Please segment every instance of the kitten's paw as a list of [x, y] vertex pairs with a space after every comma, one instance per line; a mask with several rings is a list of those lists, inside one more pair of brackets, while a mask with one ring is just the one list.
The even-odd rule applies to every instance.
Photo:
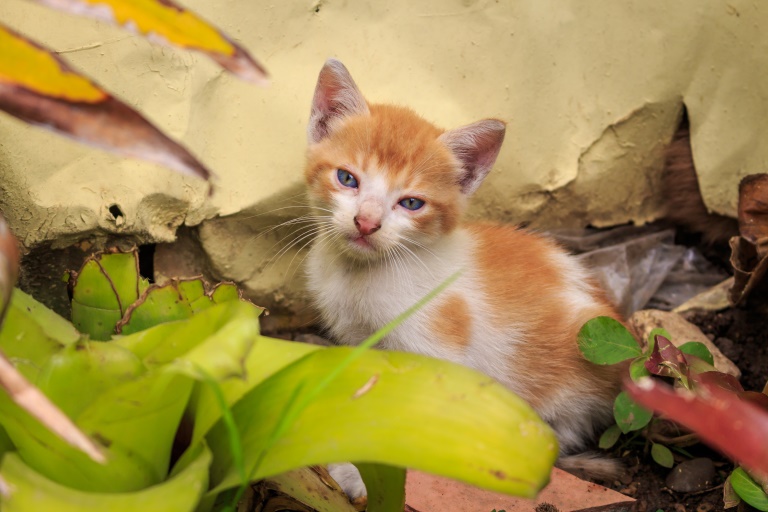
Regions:
[[359, 472], [353, 464], [349, 463], [341, 463], [337, 464], [328, 464], [328, 472], [352, 501], [358, 500], [360, 498], [367, 496], [367, 491]]

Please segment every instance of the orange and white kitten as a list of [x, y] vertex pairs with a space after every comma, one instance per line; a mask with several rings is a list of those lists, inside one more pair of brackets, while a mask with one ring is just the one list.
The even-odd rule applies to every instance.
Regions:
[[[496, 160], [504, 138], [505, 123], [491, 118], [448, 131], [437, 128], [405, 107], [367, 103], [341, 61], [329, 60], [321, 70], [314, 95], [308, 131], [309, 145], [305, 174], [311, 204], [322, 218], [317, 225], [318, 234], [308, 257], [308, 285], [323, 322], [337, 343], [355, 345], [407, 309], [459, 270], [462, 275], [443, 293], [404, 322], [381, 342], [381, 348], [418, 353], [463, 364], [492, 376], [527, 401], [557, 431], [562, 455], [577, 453], [612, 419], [612, 402], [618, 392], [619, 368], [594, 366], [581, 356], [576, 343], [577, 332], [586, 321], [600, 315], [619, 317], [582, 266], [549, 239], [507, 225], [460, 222], [469, 196], [479, 187]], [[595, 473], [616, 468], [612, 461], [561, 457], [559, 466], [586, 469]], [[364, 492], [349, 466], [333, 466], [332, 473], [352, 497]]]

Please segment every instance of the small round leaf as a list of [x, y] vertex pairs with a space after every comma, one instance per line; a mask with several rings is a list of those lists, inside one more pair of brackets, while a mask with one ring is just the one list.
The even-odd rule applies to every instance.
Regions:
[[609, 449], [615, 445], [621, 435], [621, 431], [618, 425], [614, 424], [604, 431], [599, 440], [599, 448], [604, 449]]
[[651, 455], [654, 461], [660, 465], [667, 468], [672, 468], [674, 464], [674, 458], [672, 453], [670, 449], [663, 445], [657, 443], [653, 443], [651, 450]]
[[641, 429], [647, 425], [653, 417], [653, 413], [634, 402], [624, 390], [617, 397], [614, 404], [614, 417], [619, 428], [624, 433]]
[[730, 482], [733, 489], [741, 499], [756, 509], [763, 511], [768, 511], [768, 497], [762, 489], [743, 469], [739, 467], [734, 470], [730, 477]]
[[578, 345], [583, 355], [591, 362], [602, 365], [616, 364], [625, 360], [635, 358], [643, 354], [635, 339], [625, 326], [615, 319], [605, 316], [601, 316], [588, 321], [584, 324], [578, 334]]

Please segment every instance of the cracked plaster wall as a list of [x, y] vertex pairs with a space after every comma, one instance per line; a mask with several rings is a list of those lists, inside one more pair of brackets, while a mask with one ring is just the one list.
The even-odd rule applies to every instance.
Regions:
[[[172, 241], [180, 224], [193, 226], [220, 215], [225, 217], [203, 223], [198, 235], [216, 275], [243, 281], [253, 294], [295, 310], [291, 297], [300, 297], [292, 253], [267, 266], [281, 244], [275, 234], [259, 236], [265, 229], [297, 215], [298, 209], [271, 210], [301, 201], [304, 128], [316, 75], [327, 56], [339, 57], [346, 64], [369, 100], [406, 104], [441, 126], [452, 127], [492, 116], [508, 120], [507, 138], [494, 171], [475, 197], [470, 215], [515, 222], [528, 221], [535, 227], [601, 225], [648, 221], [659, 215], [658, 189], [662, 147], [671, 139], [684, 102], [690, 116], [694, 156], [706, 205], [714, 212], [734, 216], [740, 176], [765, 170], [768, 108], [768, 39], [760, 27], [768, 27], [768, 5], [746, 0], [624, 0], [606, 3], [571, 0], [502, 1], [484, 0], [301, 1], [189, 0], [183, 2], [245, 44], [267, 67], [273, 76], [272, 88], [259, 90], [222, 72], [201, 55], [153, 46], [136, 36], [104, 24], [57, 13], [23, 0], [2, 0], [0, 20], [56, 50], [190, 148], [218, 175], [215, 195], [207, 199], [203, 184], [152, 165], [111, 156], [0, 116], [0, 208], [27, 249], [43, 242], [62, 247], [84, 237], [113, 233], [134, 235], [139, 241]], [[108, 209], [117, 204], [124, 216], [116, 219]]]

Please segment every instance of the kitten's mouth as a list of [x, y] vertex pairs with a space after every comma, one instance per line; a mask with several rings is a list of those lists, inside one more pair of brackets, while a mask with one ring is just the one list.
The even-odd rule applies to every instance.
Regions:
[[357, 236], [351, 237], [350, 241], [351, 241], [352, 245], [356, 247], [368, 251], [375, 249], [366, 236], [362, 235]]

